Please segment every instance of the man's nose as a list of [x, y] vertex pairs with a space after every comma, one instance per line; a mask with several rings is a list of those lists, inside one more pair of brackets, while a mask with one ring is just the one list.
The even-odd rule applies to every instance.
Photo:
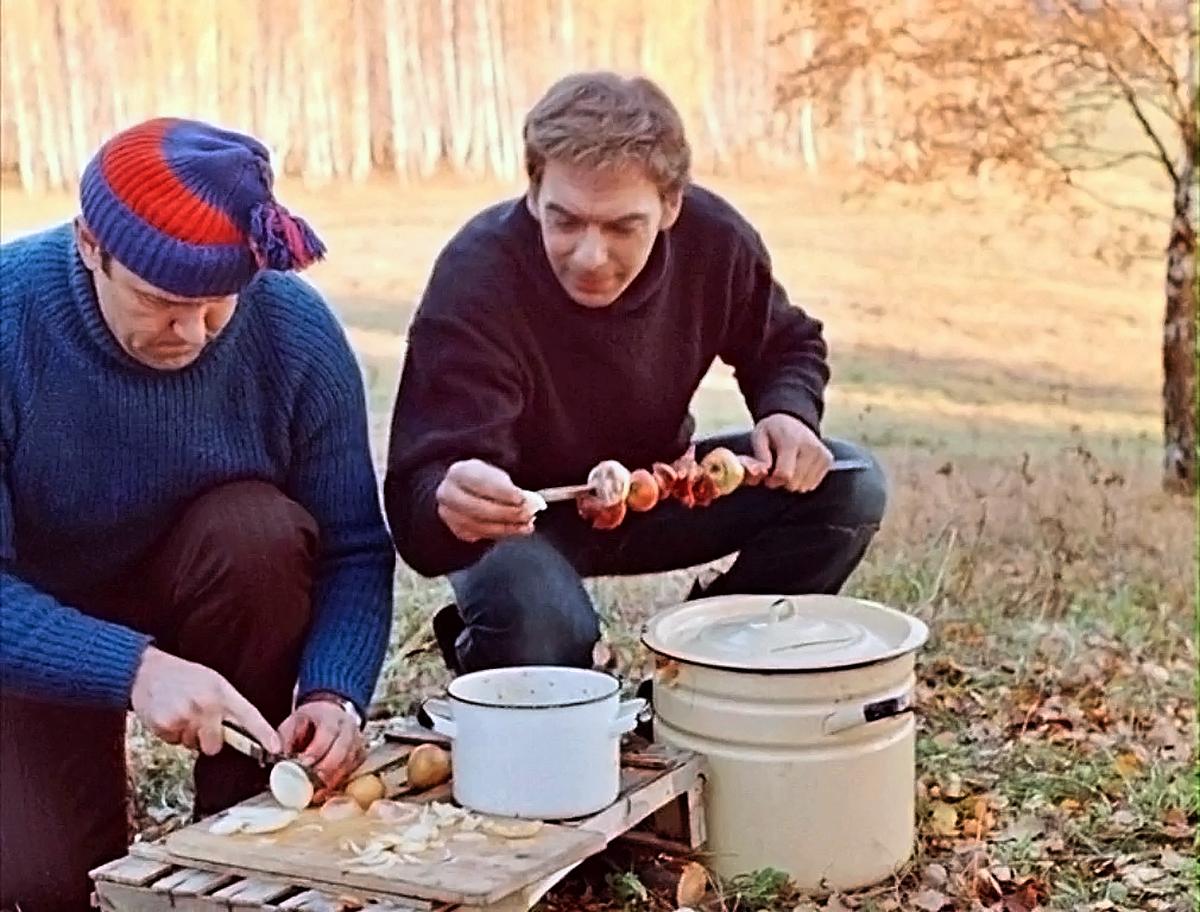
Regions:
[[183, 340], [192, 345], [199, 346], [204, 344], [206, 337], [206, 327], [203, 313], [197, 312], [175, 316], [172, 325], [174, 330]]
[[607, 262], [607, 249], [601, 232], [596, 229], [589, 229], [574, 251], [573, 257], [574, 265], [581, 270], [591, 271], [601, 267]]

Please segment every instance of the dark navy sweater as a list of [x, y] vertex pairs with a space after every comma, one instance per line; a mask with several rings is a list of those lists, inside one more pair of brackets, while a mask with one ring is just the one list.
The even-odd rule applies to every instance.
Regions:
[[501, 467], [525, 488], [581, 483], [597, 461], [616, 458], [632, 468], [679, 457], [695, 431], [688, 407], [705, 374], [718, 357], [732, 366], [754, 419], [773, 413], [792, 414], [819, 432], [828, 369], [821, 323], [791, 304], [773, 276], [770, 259], [760, 236], [733, 207], [715, 194], [693, 185], [686, 190], [679, 218], [671, 229], [659, 234], [646, 266], [616, 302], [600, 310], [574, 304], [558, 281], [545, 254], [538, 224], [520, 198], [500, 204], [476, 216], [452, 239], [436, 263], [412, 327], [393, 420], [385, 498], [391, 529], [401, 556], [420, 573], [437, 576], [477, 560], [488, 544], [465, 544], [454, 537], [437, 515], [435, 491], [451, 462], [475, 457]]
[[194, 364], [168, 373], [141, 365], [122, 351], [99, 313], [90, 274], [79, 259], [69, 225], [0, 246], [0, 684], [6, 692], [45, 700], [115, 708], [127, 707], [134, 674], [149, 636], [87, 614], [55, 596], [117, 581], [149, 553], [190, 500], [211, 487], [233, 480], [260, 479], [275, 485], [309, 512], [319, 525], [320, 549], [313, 591], [313, 618], [298, 677], [299, 694], [328, 690], [367, 706], [382, 662], [390, 625], [394, 555], [382, 518], [369, 450], [361, 374], [339, 324], [318, 293], [296, 276], [265, 271], [243, 291], [229, 323]]

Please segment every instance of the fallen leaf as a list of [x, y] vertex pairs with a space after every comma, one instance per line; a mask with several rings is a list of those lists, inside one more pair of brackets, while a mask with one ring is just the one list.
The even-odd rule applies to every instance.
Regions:
[[963, 797], [965, 793], [961, 779], [957, 774], [951, 773], [947, 778], [946, 782], [942, 784], [942, 793], [945, 797], [953, 799], [959, 799]]
[[956, 733], [951, 731], [945, 731], [938, 734], [932, 738], [932, 742], [937, 746], [943, 748], [948, 748], [953, 746], [958, 742], [958, 737]]
[[951, 904], [950, 899], [939, 891], [930, 889], [926, 889], [917, 894], [913, 899], [913, 903], [915, 907], [923, 912], [940, 912], [947, 906]]
[[1134, 752], [1125, 752], [1118, 755], [1114, 761], [1113, 765], [1119, 775], [1124, 779], [1128, 779], [1132, 778], [1139, 773], [1142, 767], [1142, 761]]
[[1179, 808], [1171, 808], [1164, 813], [1162, 819], [1164, 825], [1163, 832], [1172, 838], [1187, 839], [1191, 837], [1192, 828], [1186, 812]]
[[1177, 872], [1185, 870], [1191, 863], [1189, 859], [1170, 848], [1164, 848], [1160, 855], [1160, 864], [1169, 871]]
[[823, 908], [824, 912], [851, 912], [850, 907], [844, 904], [841, 898], [835, 894], [829, 897]]
[[927, 885], [934, 888], [939, 888], [945, 885], [948, 880], [948, 874], [947, 869], [943, 865], [936, 863], [931, 863], [924, 870], [922, 876], [922, 881]]
[[1004, 891], [1000, 884], [988, 868], [982, 867], [975, 872], [974, 885], [975, 894], [982, 902], [992, 903], [1004, 897]]
[[1120, 828], [1128, 828], [1133, 826], [1137, 821], [1137, 817], [1131, 810], [1123, 809], [1114, 813], [1111, 818], [1111, 823]]
[[931, 804], [931, 829], [934, 834], [947, 837], [959, 835], [958, 822], [958, 812], [954, 807], [943, 802], [936, 801]]
[[1004, 831], [994, 837], [998, 841], [1031, 840], [1044, 834], [1046, 830], [1046, 822], [1037, 817], [1032, 815], [1019, 818], [1007, 826]]
[[1032, 912], [1048, 897], [1049, 892], [1045, 884], [1037, 878], [1030, 878], [1016, 886], [1014, 890], [1004, 897], [1003, 908], [1005, 912]]
[[1156, 867], [1143, 865], [1123, 872], [1123, 879], [1130, 887], [1140, 888], [1164, 877], [1166, 872]]

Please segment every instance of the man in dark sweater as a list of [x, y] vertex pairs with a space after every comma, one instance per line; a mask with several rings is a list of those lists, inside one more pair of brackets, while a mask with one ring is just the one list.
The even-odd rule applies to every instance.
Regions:
[[273, 200], [267, 150], [253, 139], [194, 122], [163, 119], [133, 127], [110, 140], [89, 164], [81, 181], [82, 215], [76, 222], [0, 246], [0, 908], [48, 912], [88, 909], [89, 869], [125, 852], [127, 835], [124, 733], [130, 707], [153, 735], [201, 751], [195, 766], [196, 810], [209, 814], [263, 789], [266, 775], [249, 759], [223, 748], [222, 721], [239, 722], [271, 750], [299, 754], [330, 785], [345, 777], [362, 755], [360, 725], [381, 665], [390, 625], [393, 552], [382, 518], [368, 445], [364, 395], [357, 364], [332, 313], [314, 289], [292, 274], [324, 251], [311, 229]]
[[[821, 324], [787, 301], [759, 235], [727, 202], [689, 182], [689, 150], [679, 115], [664, 93], [648, 81], [601, 73], [569, 76], [550, 89], [529, 114], [525, 126], [528, 194], [482, 212], [463, 228], [440, 255], [411, 328], [393, 421], [384, 501], [399, 554], [423, 575], [449, 574], [458, 602], [437, 615], [434, 627], [448, 663], [458, 671], [527, 663], [588, 666], [600, 632], [581, 577], [667, 571], [740, 553], [729, 571], [691, 594], [836, 592], [859, 562], [880, 522], [885, 506], [884, 475], [866, 452], [846, 442], [822, 440], [820, 429], [828, 370]], [[720, 444], [770, 464], [769, 480], [691, 510], [674, 500], [628, 516], [616, 530], [597, 531], [577, 515], [574, 504], [557, 504], [535, 518], [521, 490], [581, 483], [600, 460], [615, 459], [632, 468], [673, 461], [688, 448], [695, 427], [688, 405], [717, 357], [731, 364], [756, 424], [749, 433], [697, 442], [698, 456]], [[834, 458], [861, 458], [864, 470], [828, 473]]]

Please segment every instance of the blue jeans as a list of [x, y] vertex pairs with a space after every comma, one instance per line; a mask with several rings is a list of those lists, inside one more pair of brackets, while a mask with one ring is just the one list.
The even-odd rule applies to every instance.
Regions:
[[[458, 671], [531, 664], [591, 667], [593, 647], [599, 637], [598, 617], [581, 581], [585, 577], [657, 573], [699, 565], [739, 552], [730, 569], [704, 588], [694, 587], [691, 595], [836, 593], [862, 558], [881, 521], [887, 501], [884, 472], [865, 449], [843, 441], [827, 441], [836, 458], [866, 458], [871, 468], [830, 473], [816, 490], [801, 494], [763, 487], [743, 487], [705, 507], [690, 509], [671, 499], [646, 513], [630, 512], [617, 530], [596, 531], [576, 515], [574, 503], [556, 504], [539, 516], [534, 535], [499, 541], [474, 565], [450, 575], [462, 621], [449, 661]], [[748, 433], [698, 441], [697, 458], [718, 445], [746, 455], [752, 452]]]

